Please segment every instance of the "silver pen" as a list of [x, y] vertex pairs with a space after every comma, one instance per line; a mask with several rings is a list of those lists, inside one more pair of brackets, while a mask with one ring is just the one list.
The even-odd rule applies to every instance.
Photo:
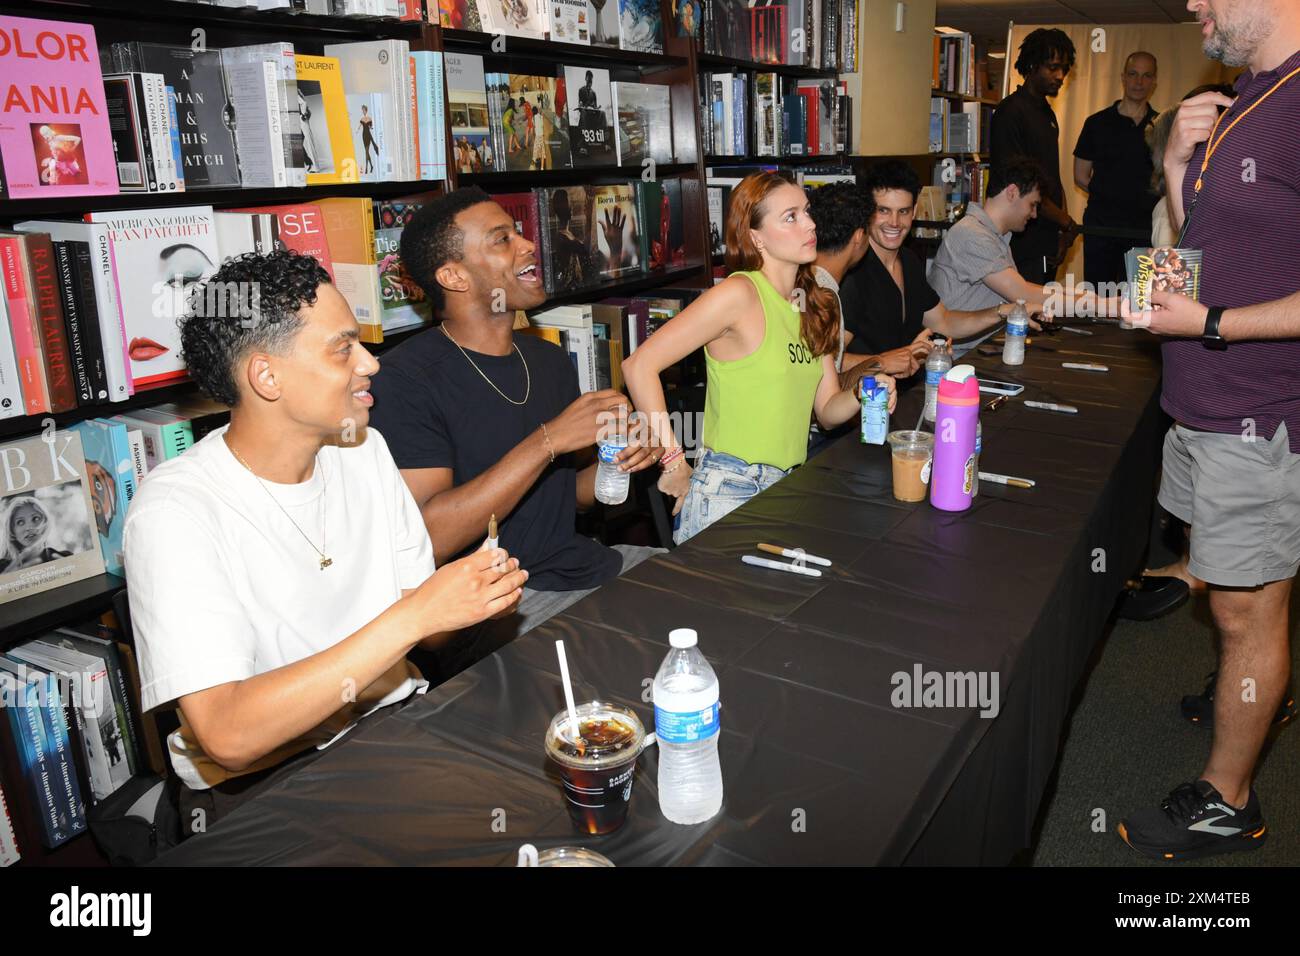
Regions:
[[1033, 401], [1025, 401], [1024, 406], [1032, 408], [1068, 414], [1078, 414], [1078, 408], [1071, 405]]
[[1068, 362], [1062, 362], [1062, 368], [1099, 372], [1109, 372], [1109, 366], [1100, 363]]
[[995, 473], [981, 471], [979, 474], [980, 481], [1027, 489], [1033, 488], [1036, 484], [1034, 480], [1003, 475]]
[[815, 577], [820, 577], [823, 572], [814, 568], [800, 567], [782, 562], [774, 561], [749, 555], [744, 555], [741, 560], [746, 564]]

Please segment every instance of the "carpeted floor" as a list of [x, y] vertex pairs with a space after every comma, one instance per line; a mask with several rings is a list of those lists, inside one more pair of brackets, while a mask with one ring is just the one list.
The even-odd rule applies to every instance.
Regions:
[[[1182, 694], [1200, 692], [1208, 673], [1215, 668], [1214, 639], [1207, 599], [1195, 597], [1168, 617], [1149, 623], [1118, 621], [1102, 645], [1068, 725], [1054, 786], [1050, 786], [1039, 821], [1040, 833], [1029, 862], [1037, 866], [1239, 866], [1300, 864], [1300, 719], [1272, 732], [1254, 780], [1269, 831], [1266, 844], [1254, 852], [1229, 854], [1186, 863], [1166, 864], [1142, 858], [1117, 837], [1115, 827], [1133, 809], [1157, 805], [1174, 786], [1198, 776], [1208, 755], [1212, 731], [1185, 722], [1178, 711]], [[1293, 593], [1291, 643], [1293, 676], [1300, 674], [1300, 609]], [[1097, 808], [1105, 811], [1104, 832], [1094, 832]]]

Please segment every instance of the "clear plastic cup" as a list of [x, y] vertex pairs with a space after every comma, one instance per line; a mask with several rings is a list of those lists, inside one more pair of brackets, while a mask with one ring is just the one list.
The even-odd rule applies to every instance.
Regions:
[[539, 852], [532, 844], [527, 844], [520, 848], [518, 867], [594, 867], [611, 868], [616, 865], [606, 857], [595, 851], [579, 847], [556, 847]]
[[934, 450], [934, 434], [917, 430], [901, 430], [892, 432], [886, 437], [891, 449], [893, 472], [893, 494], [896, 499], [905, 502], [920, 502], [926, 500]]
[[546, 754], [558, 768], [569, 812], [576, 828], [583, 833], [600, 836], [618, 829], [625, 822], [632, 790], [636, 762], [645, 745], [646, 732], [638, 716], [629, 708], [607, 702], [593, 701], [575, 707], [583, 739], [576, 743], [571, 737], [567, 711], [560, 711], [551, 721], [545, 740]]

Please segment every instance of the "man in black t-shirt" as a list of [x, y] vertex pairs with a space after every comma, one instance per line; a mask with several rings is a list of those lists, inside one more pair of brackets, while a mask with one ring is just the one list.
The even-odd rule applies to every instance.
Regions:
[[1121, 78], [1125, 97], [1086, 119], [1074, 151], [1074, 183], [1090, 194], [1083, 220], [1085, 228], [1124, 229], [1141, 235], [1124, 236], [1084, 235], [1084, 275], [1089, 284], [1124, 282], [1126, 275], [1124, 255], [1132, 247], [1149, 245], [1151, 237], [1151, 213], [1158, 196], [1151, 190], [1152, 162], [1145, 134], [1158, 114], [1148, 103], [1156, 85], [1157, 61], [1151, 53], [1135, 52], [1127, 57]]
[[[435, 662], [445, 679], [558, 612], [656, 551], [621, 545], [612, 550], [575, 532], [576, 510], [594, 505], [595, 464], [583, 467], [603, 429], [626, 410], [627, 397], [610, 389], [580, 396], [576, 372], [567, 354], [548, 341], [512, 332], [515, 309], [537, 308], [546, 298], [532, 243], [517, 233], [513, 218], [479, 189], [456, 190], [425, 205], [403, 232], [400, 255], [407, 270], [428, 296], [441, 325], [417, 335], [386, 355], [371, 388], [375, 402], [370, 421], [384, 436], [424, 518], [439, 563], [482, 546], [492, 514], [499, 520], [499, 541], [530, 575], [517, 614], [466, 634]], [[618, 458], [625, 471], [639, 471], [657, 461], [660, 450], [631, 445]]]
[[1075, 48], [1068, 35], [1058, 29], [1036, 29], [1025, 37], [1014, 65], [1025, 82], [1001, 102], [993, 113], [990, 131], [990, 157], [992, 168], [1002, 170], [1017, 157], [1036, 160], [1046, 176], [1041, 187], [1041, 203], [1036, 219], [1012, 239], [1011, 247], [1018, 272], [1026, 281], [1040, 286], [1054, 280], [1059, 265], [1080, 230], [1069, 214], [1059, 171], [1059, 125], [1047, 97], [1056, 97], [1075, 62]]
[[916, 172], [899, 160], [881, 161], [865, 175], [863, 186], [873, 205], [866, 232], [869, 248], [862, 261], [845, 275], [839, 290], [845, 324], [846, 353], [843, 364], [845, 371], [867, 360], [878, 361], [884, 372], [903, 380], [915, 375], [925, 362], [931, 348], [931, 335], [936, 332], [955, 340], [967, 339], [998, 324], [1008, 307], [962, 312], [948, 309], [926, 279], [924, 263], [903, 244], [911, 229], [921, 185]]

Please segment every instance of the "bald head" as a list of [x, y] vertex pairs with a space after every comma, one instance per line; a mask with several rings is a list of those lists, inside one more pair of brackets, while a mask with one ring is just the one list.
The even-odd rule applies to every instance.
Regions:
[[1155, 56], [1145, 51], [1139, 51], [1130, 54], [1126, 59], [1121, 78], [1125, 99], [1134, 104], [1146, 104], [1150, 99], [1155, 89], [1157, 73], [1157, 62]]

